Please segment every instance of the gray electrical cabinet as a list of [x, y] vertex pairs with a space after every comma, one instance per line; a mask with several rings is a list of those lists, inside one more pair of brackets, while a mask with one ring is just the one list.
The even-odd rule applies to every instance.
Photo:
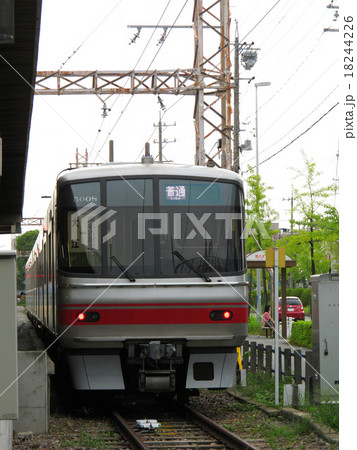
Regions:
[[338, 397], [339, 385], [339, 274], [334, 273], [330, 274], [313, 275], [310, 279], [312, 292], [311, 304], [312, 318], [312, 346], [313, 354], [312, 358], [313, 366], [315, 370], [312, 382], [313, 391], [315, 400], [333, 400]]
[[0, 420], [13, 420], [18, 418], [18, 411], [17, 360], [17, 335], [16, 312], [16, 251], [1, 251], [0, 254], [0, 365]]

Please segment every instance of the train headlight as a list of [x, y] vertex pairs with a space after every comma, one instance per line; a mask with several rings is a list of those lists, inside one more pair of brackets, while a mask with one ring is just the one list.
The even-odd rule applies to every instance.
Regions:
[[233, 315], [232, 311], [228, 310], [215, 310], [210, 312], [210, 319], [214, 321], [224, 321], [231, 320], [233, 316]]
[[96, 322], [99, 320], [100, 316], [98, 312], [92, 311], [85, 311], [87, 312], [82, 312], [78, 313], [76, 317], [79, 323], [80, 322]]

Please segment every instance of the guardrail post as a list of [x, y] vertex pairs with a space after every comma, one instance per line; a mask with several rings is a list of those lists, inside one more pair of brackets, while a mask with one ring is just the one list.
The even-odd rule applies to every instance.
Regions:
[[283, 373], [282, 366], [282, 350], [280, 346], [279, 345], [278, 353], [279, 369], [279, 381], [283, 380], [282, 379], [282, 371]]
[[294, 351], [294, 376], [295, 384], [300, 384], [302, 383], [301, 374], [301, 362], [302, 358], [301, 354], [301, 350], [300, 349]]
[[266, 372], [271, 378], [272, 374], [272, 347], [271, 345], [267, 345], [266, 348]]
[[290, 377], [291, 375], [291, 350], [287, 348], [285, 349], [284, 350], [284, 371], [285, 377]]
[[250, 360], [251, 364], [250, 363], [251, 368], [251, 372], [254, 373], [256, 372], [256, 342], [251, 342], [251, 356]]
[[312, 365], [312, 351], [306, 351], [305, 356], [305, 380], [306, 391], [308, 394], [309, 399], [312, 400], [313, 398], [314, 372]]
[[243, 370], [244, 368], [247, 372], [249, 369], [249, 347], [250, 345], [248, 341], [245, 341], [243, 344]]
[[258, 371], [260, 370], [264, 370], [264, 344], [258, 344]]

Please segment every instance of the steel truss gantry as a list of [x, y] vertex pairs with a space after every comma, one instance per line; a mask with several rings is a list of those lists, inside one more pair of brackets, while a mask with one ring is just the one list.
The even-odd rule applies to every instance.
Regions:
[[[231, 82], [230, 41], [230, 25], [229, 0], [194, 0], [193, 22], [194, 38], [194, 57], [193, 68], [185, 69], [140, 71], [136, 70], [126, 71], [41, 71], [37, 72], [35, 87], [35, 93], [39, 95], [78, 95], [93, 94], [97, 95], [132, 94], [160, 94], [195, 95], [194, 114], [196, 141], [195, 164], [200, 165], [205, 165], [206, 161], [205, 141], [212, 135], [217, 135], [218, 149], [211, 159], [221, 154], [221, 166], [232, 170], [232, 131], [231, 118], [232, 114], [231, 99], [231, 89], [235, 87]], [[215, 49], [204, 54], [204, 35], [209, 47]]]

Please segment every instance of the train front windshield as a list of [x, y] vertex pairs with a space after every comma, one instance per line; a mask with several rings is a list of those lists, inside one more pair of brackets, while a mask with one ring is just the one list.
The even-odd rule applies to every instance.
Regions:
[[244, 224], [244, 201], [242, 191], [238, 183], [180, 178], [129, 178], [125, 179], [114, 179], [68, 184], [60, 189], [58, 196], [59, 269], [70, 273], [115, 278], [185, 277], [237, 275], [245, 271], [245, 254], [243, 230]]

